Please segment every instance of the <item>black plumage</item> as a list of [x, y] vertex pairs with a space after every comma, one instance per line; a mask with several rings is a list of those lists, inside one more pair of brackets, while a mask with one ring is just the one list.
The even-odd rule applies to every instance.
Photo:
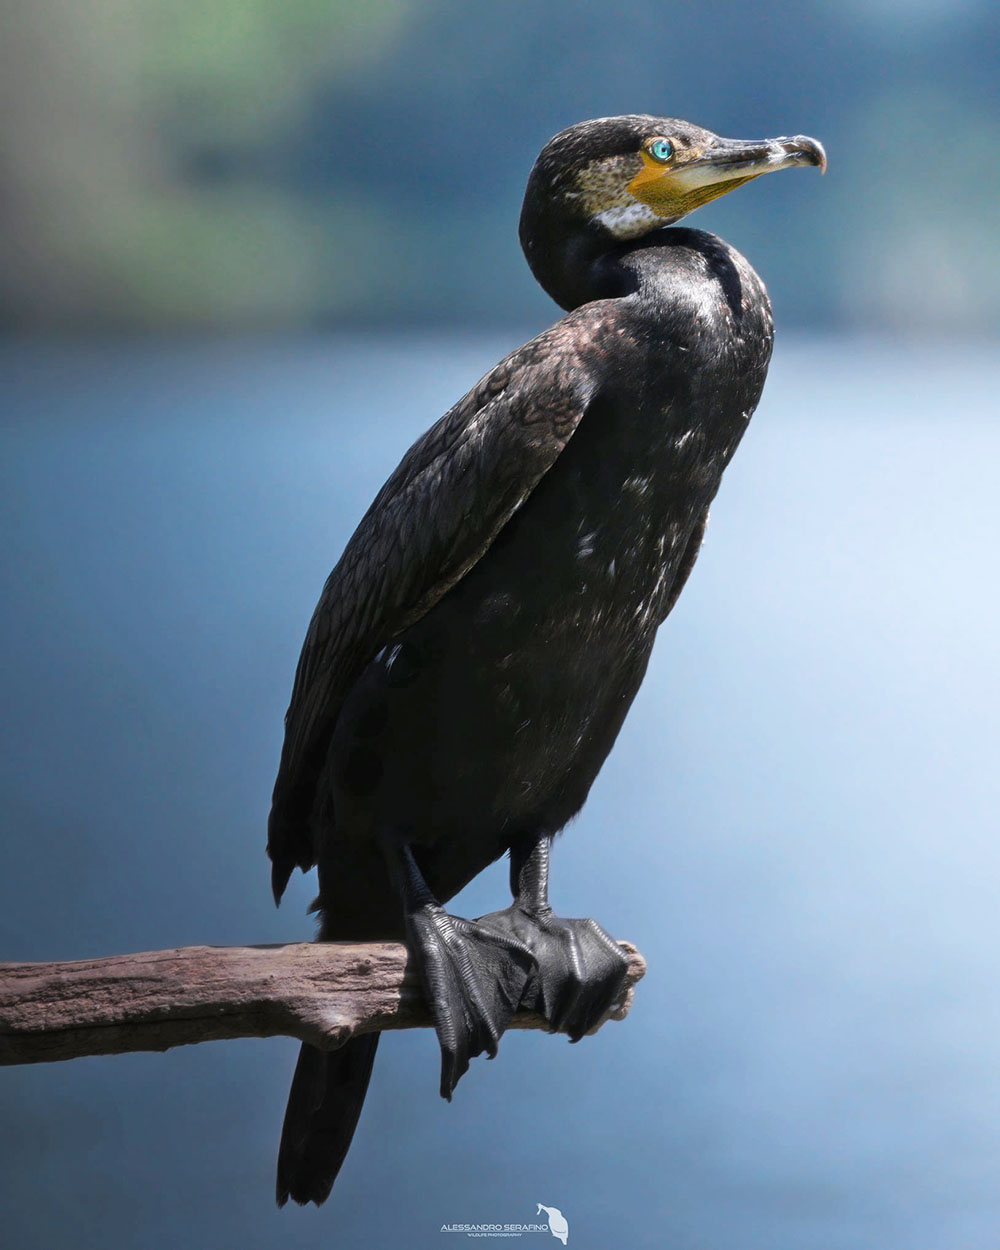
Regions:
[[[546, 897], [549, 841], [582, 806], [642, 680], [656, 632], [676, 600], [697, 556], [711, 500], [759, 398], [771, 352], [772, 322], [765, 288], [745, 259], [714, 235], [666, 225], [730, 186], [788, 164], [825, 164], [821, 147], [804, 137], [738, 144], [672, 118], [626, 117], [584, 123], [552, 139], [532, 171], [521, 221], [521, 245], [538, 280], [568, 312], [558, 323], [504, 359], [413, 446], [370, 507], [323, 590], [297, 670], [268, 833], [276, 900], [294, 868], [318, 866], [321, 939], [407, 939], [421, 968], [442, 1045], [442, 1093], [448, 1097], [474, 1054], [491, 1052], [517, 1005], [535, 1006], [556, 1027], [579, 1039], [620, 993], [625, 959], [598, 924], [554, 917]], [[291, 1094], [279, 1159], [278, 1200], [323, 1201], [346, 1153], [366, 1089], [377, 1038], [361, 1038], [326, 1056], [304, 1047]], [[510, 852], [513, 904], [473, 923], [446, 914], [442, 904], [503, 853]]]

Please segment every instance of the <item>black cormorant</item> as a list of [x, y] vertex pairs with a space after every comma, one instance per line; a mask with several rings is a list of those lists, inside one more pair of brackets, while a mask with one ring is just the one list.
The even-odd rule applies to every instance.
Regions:
[[[320, 940], [405, 939], [420, 967], [442, 1051], [441, 1093], [449, 1098], [472, 1056], [493, 1053], [518, 1005], [538, 1008], [552, 1026], [577, 1040], [599, 1019], [621, 990], [626, 959], [594, 920], [562, 920], [547, 905], [549, 842], [582, 806], [642, 681], [657, 628], [671, 610], [698, 555], [710, 502], [760, 397], [772, 346], [772, 322], [765, 287], [744, 258], [711, 233], [667, 227], [696, 208], [751, 179], [793, 165], [826, 166], [822, 146], [808, 137], [733, 142], [677, 118], [624, 116], [584, 122], [559, 133], [544, 147], [530, 175], [520, 223], [520, 241], [534, 276], [568, 315], [499, 363], [409, 450], [362, 520], [324, 587], [297, 668], [269, 825], [274, 895], [279, 900], [293, 868], [319, 867]], [[303, 1045], [289, 1100], [278, 1161], [277, 1201], [324, 1201], [347, 1151], [365, 1095], [378, 1038], [375, 1033], [325, 1053]], [[513, 903], [474, 922], [446, 913], [444, 903], [505, 851], [510, 853]]]

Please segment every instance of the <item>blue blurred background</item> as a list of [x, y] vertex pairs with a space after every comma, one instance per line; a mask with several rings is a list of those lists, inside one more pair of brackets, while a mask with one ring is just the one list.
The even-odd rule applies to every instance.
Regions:
[[[719, 495], [700, 565], [661, 635], [647, 681], [589, 804], [555, 850], [554, 903], [638, 943], [651, 965], [630, 1019], [575, 1047], [538, 1033], [507, 1036], [495, 1064], [476, 1063], [449, 1107], [438, 1100], [436, 1042], [427, 1032], [387, 1036], [353, 1151], [326, 1208], [276, 1212], [271, 1199], [276, 1144], [296, 1044], [275, 1038], [3, 1071], [2, 1243], [20, 1247], [445, 1247], [442, 1223], [535, 1220], [539, 1201], [565, 1212], [573, 1246], [705, 1250], [992, 1250], [1000, 1233], [1000, 878], [996, 584], [1000, 277], [996, 12], [983, 0], [809, 0], [799, 6], [622, 2], [616, 6], [371, 3], [39, 0], [4, 9], [0, 61], [0, 519], [0, 681], [5, 869], [0, 885], [0, 958], [47, 960], [201, 943], [307, 939], [313, 883], [297, 876], [279, 913], [270, 905], [263, 829], [297, 649], [322, 582], [361, 513], [406, 446], [502, 354], [556, 317], [516, 250], [519, 198], [535, 152], [552, 132], [580, 118], [630, 110], [679, 114], [731, 136], [807, 132], [826, 142], [832, 168], [760, 180], [693, 218], [744, 250], [770, 285], [779, 340], [763, 402]], [[498, 864], [460, 896], [455, 909], [477, 915], [503, 903], [506, 873]]]

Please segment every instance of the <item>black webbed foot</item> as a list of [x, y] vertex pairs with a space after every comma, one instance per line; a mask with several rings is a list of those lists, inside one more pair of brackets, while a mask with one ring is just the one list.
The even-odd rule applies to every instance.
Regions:
[[408, 944], [416, 957], [433, 1017], [442, 1055], [440, 1094], [449, 1101], [458, 1082], [468, 1068], [470, 1059], [484, 1052], [494, 1058], [500, 1038], [521, 1001], [536, 964], [534, 956], [515, 935], [487, 929], [474, 922], [448, 914], [438, 904], [427, 902], [407, 915]]
[[567, 1033], [572, 1041], [578, 1041], [620, 1003], [623, 996], [628, 959], [616, 941], [593, 919], [562, 919], [546, 906], [529, 910], [516, 902], [505, 910], [481, 917], [477, 923], [499, 934], [507, 934], [527, 947], [537, 960], [537, 969], [529, 978], [519, 1006], [542, 1015], [554, 1031]]

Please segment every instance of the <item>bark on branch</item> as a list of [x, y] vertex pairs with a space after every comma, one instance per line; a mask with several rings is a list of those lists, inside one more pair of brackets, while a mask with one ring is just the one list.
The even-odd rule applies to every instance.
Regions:
[[[284, 945], [240, 947], [192, 947], [72, 962], [0, 964], [0, 1065], [12, 1065], [145, 1050], [162, 1051], [178, 1045], [245, 1037], [292, 1036], [325, 1050], [335, 1048], [358, 1033], [432, 1025], [415, 968], [402, 944], [301, 943]], [[621, 942], [630, 964], [623, 1000], [607, 1018], [623, 1019], [631, 1006], [633, 986], [645, 973], [645, 962], [633, 945]], [[547, 1028], [543, 1020], [533, 1013], [518, 1013], [510, 1027]]]

